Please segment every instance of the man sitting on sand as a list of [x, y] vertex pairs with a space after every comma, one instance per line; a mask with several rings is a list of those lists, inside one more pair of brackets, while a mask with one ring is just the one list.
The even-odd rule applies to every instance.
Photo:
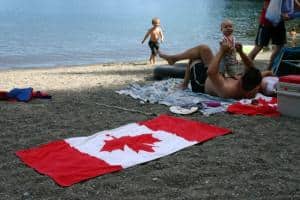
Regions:
[[[260, 71], [254, 67], [252, 60], [243, 52], [241, 43], [236, 43], [235, 47], [241, 58], [245, 68], [243, 75], [238, 75], [234, 77], [224, 77], [219, 71], [219, 67], [220, 63], [226, 52], [230, 51], [230, 46], [227, 41], [221, 41], [219, 50], [215, 56], [213, 54], [211, 50], [208, 46], [204, 45], [200, 45], [196, 47], [189, 49], [182, 53], [174, 55], [169, 55], [163, 54], [159, 52], [159, 56], [167, 61], [171, 66], [175, 63], [180, 60], [189, 59], [189, 65], [186, 70], [183, 84], [183, 88], [186, 88], [189, 82], [191, 74], [191, 67], [196, 67], [197, 73], [201, 80], [197, 80], [198, 84], [192, 84], [192, 90], [199, 92], [204, 92], [211, 95], [218, 96], [224, 98], [232, 98], [236, 99], [247, 98], [253, 98], [258, 91], [262, 79], [262, 75]], [[203, 65], [197, 65], [191, 66], [192, 62], [199, 59], [202, 61]]]

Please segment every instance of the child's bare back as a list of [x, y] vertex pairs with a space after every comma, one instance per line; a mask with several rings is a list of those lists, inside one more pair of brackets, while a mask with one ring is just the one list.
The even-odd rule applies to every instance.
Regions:
[[153, 27], [149, 30], [150, 36], [150, 40], [154, 42], [159, 42], [160, 39], [161, 41], [161, 38], [162, 32], [160, 27], [159, 26], [155, 26]]

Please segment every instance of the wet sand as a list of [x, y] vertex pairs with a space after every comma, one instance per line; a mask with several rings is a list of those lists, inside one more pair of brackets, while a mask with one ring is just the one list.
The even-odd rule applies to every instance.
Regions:
[[[300, 199], [300, 146], [300, 119], [292, 118], [284, 116], [273, 118], [258, 116], [253, 117], [233, 115], [225, 113], [206, 117], [198, 113], [184, 117], [190, 119], [197, 120], [231, 129], [233, 133], [185, 149], [169, 156], [114, 173], [100, 176], [66, 188], [59, 187], [48, 177], [40, 174], [23, 164], [15, 155], [15, 151], [32, 147], [55, 140], [78, 136], [86, 136], [102, 130], [115, 128], [128, 123], [135, 122], [152, 118], [152, 116], [101, 106], [104, 104], [159, 114], [166, 113], [172, 115], [166, 106], [154, 104], [140, 104], [137, 100], [115, 93], [115, 89], [120, 89], [133, 82], [146, 83], [151, 81], [153, 67], [143, 63], [125, 63], [118, 64], [36, 69], [0, 70], [0, 90], [9, 90], [15, 87], [32, 87], [36, 90], [46, 91], [53, 96], [51, 100], [36, 99], [26, 103], [0, 101], [1, 116], [0, 121], [1, 128], [0, 169], [0, 199], [6, 200], [27, 199], [134, 199]], [[265, 57], [262, 57], [258, 65], [265, 66]]]

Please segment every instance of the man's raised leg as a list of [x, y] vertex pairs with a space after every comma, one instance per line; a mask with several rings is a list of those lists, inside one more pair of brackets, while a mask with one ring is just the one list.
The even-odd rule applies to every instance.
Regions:
[[193, 48], [187, 50], [181, 53], [173, 55], [161, 54], [163, 53], [159, 52], [159, 56], [164, 59], [171, 65], [175, 64], [178, 61], [188, 59], [190, 60], [201, 59], [205, 65], [208, 65], [211, 61], [213, 57], [213, 54], [210, 48], [206, 45], [200, 45]]

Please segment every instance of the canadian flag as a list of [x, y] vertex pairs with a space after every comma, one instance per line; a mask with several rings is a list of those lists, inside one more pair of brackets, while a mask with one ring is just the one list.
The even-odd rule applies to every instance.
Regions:
[[58, 184], [62, 186], [68, 186], [93, 177], [127, 168], [137, 164], [147, 162], [170, 154], [197, 143], [206, 141], [218, 136], [230, 133], [230, 129], [221, 128], [203, 123], [164, 115], [162, 115], [156, 118], [138, 123], [133, 123], [125, 125], [115, 129], [102, 131], [90, 136], [84, 137], [76, 137], [52, 142], [30, 149], [17, 151], [16, 154], [22, 161], [42, 174], [48, 175]]

